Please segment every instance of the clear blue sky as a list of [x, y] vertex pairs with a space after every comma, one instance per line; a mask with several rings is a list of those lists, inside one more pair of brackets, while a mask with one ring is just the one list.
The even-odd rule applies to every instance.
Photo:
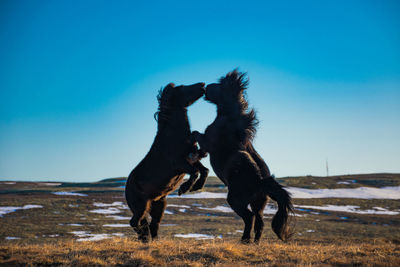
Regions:
[[[400, 5], [398, 1], [282, 1], [278, 4], [267, 1], [100, 1], [24, 1], [2, 0], [0, 6], [0, 180], [38, 180], [91, 181], [109, 177], [126, 176], [147, 153], [155, 135], [157, 125], [152, 116], [157, 107], [156, 95], [160, 87], [170, 82], [189, 84], [202, 81], [209, 84], [236, 67], [248, 72], [250, 79], [248, 98], [251, 106], [256, 108], [260, 122], [255, 146], [277, 176], [302, 175], [325, 175], [325, 160], [329, 160], [330, 174], [381, 172], [400, 172]], [[189, 111], [192, 128], [201, 131], [215, 119], [215, 107], [201, 99]]]

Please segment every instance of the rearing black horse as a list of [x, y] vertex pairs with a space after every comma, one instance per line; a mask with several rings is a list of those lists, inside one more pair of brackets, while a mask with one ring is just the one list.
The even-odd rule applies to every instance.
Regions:
[[[130, 174], [126, 183], [125, 194], [127, 203], [133, 214], [130, 224], [137, 233], [140, 240], [144, 242], [149, 241], [149, 230], [153, 239], [157, 237], [158, 228], [166, 206], [166, 197], [170, 192], [174, 191], [181, 181], [186, 173], [190, 173], [190, 179], [182, 185], [180, 193], [183, 193], [191, 188], [194, 190], [203, 185], [208, 174], [208, 169], [203, 166], [199, 160], [206, 155], [197, 149], [197, 145], [191, 133], [187, 113], [187, 107], [204, 95], [204, 83], [199, 83], [188, 86], [176, 86], [172, 84], [167, 85], [160, 93], [158, 97], [159, 105], [159, 110], [155, 115], [158, 120], [158, 131], [150, 150], [145, 157], [133, 170]], [[146, 217], [148, 212], [152, 219], [149, 226]], [[196, 183], [196, 186], [192, 186], [197, 177], [200, 171], [200, 177]]]
[[[243, 94], [248, 82], [245, 75], [236, 70], [219, 79], [219, 83], [209, 84], [206, 88], [205, 99], [217, 105], [217, 116], [214, 122], [208, 126], [204, 135], [194, 130], [193, 134], [199, 143], [201, 150], [209, 153], [210, 161], [214, 171], [224, 184], [228, 186], [228, 194], [227, 201], [232, 208], [243, 220], [245, 224], [242, 241], [246, 243], [250, 241], [250, 234], [254, 224], [255, 242], [259, 242], [263, 229], [263, 211], [268, 200], [268, 196], [278, 203], [278, 210], [272, 220], [272, 229], [280, 239], [287, 240], [292, 234], [288, 226], [288, 214], [293, 212], [293, 208], [290, 195], [271, 175], [268, 167], [251, 143], [256, 131], [257, 120], [254, 110], [248, 111], [248, 104]], [[252, 211], [248, 209], [249, 203]]]

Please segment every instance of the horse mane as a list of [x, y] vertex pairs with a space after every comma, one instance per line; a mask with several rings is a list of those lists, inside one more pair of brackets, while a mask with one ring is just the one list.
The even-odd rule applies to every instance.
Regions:
[[257, 118], [256, 113], [254, 109], [251, 109], [250, 111], [242, 115], [245, 127], [244, 128], [244, 134], [243, 138], [241, 138], [243, 143], [245, 143], [252, 142], [256, 134], [258, 123], [259, 125], [259, 121]]
[[[169, 119], [165, 112], [171, 109], [170, 104], [165, 100], [169, 97], [170, 91], [165, 89], [175, 86], [173, 83], [171, 83], [164, 87], [161, 87], [158, 92], [157, 97], [158, 105], [159, 103], [157, 110], [154, 114], [154, 118], [158, 123], [160, 119], [166, 121], [170, 120]], [[160, 115], [161, 112], [161, 117]]]
[[248, 108], [248, 102], [247, 98], [246, 89], [248, 88], [249, 80], [246, 72], [241, 72], [237, 70], [239, 69], [235, 69], [231, 72], [230, 72], [225, 76], [220, 78], [219, 81], [223, 88], [231, 90], [238, 90], [239, 97], [235, 101], [239, 104], [240, 110], [240, 114], [241, 122], [238, 126], [238, 133], [241, 144], [246, 144], [254, 139], [257, 129], [259, 122], [256, 115], [256, 110]]
[[229, 83], [227, 84], [233, 85], [242, 89], [243, 90], [247, 89], [249, 82], [249, 80], [246, 72], [241, 72], [236, 68], [225, 76], [223, 76], [219, 79], [219, 83], [224, 84]]

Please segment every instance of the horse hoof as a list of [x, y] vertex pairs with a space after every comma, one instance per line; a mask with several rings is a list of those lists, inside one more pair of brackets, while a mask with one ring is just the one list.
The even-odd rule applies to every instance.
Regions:
[[250, 244], [251, 242], [249, 238], [248, 239], [246, 238], [243, 239], [242, 237], [241, 242], [243, 244]]
[[189, 186], [186, 182], [182, 184], [179, 189], [178, 194], [181, 195], [185, 193], [189, 190], [190, 184]]
[[179, 188], [178, 193], [179, 196], [182, 195], [188, 191], [186, 188], [186, 190], [181, 188]]
[[200, 183], [196, 182], [190, 190], [190, 192], [191, 192], [195, 191], [200, 190], [204, 187], [204, 183]]
[[190, 192], [192, 192], [197, 191], [202, 189], [203, 187], [198, 186], [194, 185], [190, 190]]
[[148, 236], [140, 236], [138, 237], [139, 241], [141, 241], [143, 243], [148, 243], [150, 240]]

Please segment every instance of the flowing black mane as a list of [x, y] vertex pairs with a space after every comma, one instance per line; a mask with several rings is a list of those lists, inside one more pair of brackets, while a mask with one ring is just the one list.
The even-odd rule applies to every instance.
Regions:
[[219, 81], [222, 85], [224, 83], [229, 83], [233, 86], [238, 86], [244, 90], [247, 89], [249, 82], [249, 80], [246, 72], [239, 72], [238, 69], [236, 69], [226, 74], [228, 75], [222, 76], [219, 80]]
[[[169, 121], [170, 117], [168, 113], [173, 110], [175, 110], [179, 107], [173, 106], [173, 105], [171, 100], [173, 96], [173, 88], [176, 86], [172, 83], [171, 83], [164, 87], [161, 87], [159, 91], [158, 90], [157, 100], [159, 105], [157, 110], [154, 114], [154, 119], [158, 122]], [[182, 109], [186, 109], [183, 106]]]
[[158, 92], [157, 99], [158, 103], [158, 107], [157, 111], [154, 114], [154, 118], [158, 123], [159, 115], [160, 111], [161, 113], [161, 102], [162, 96], [164, 92], [164, 88], [162, 87], [161, 87]]
[[[253, 108], [251, 109], [248, 108], [248, 103], [246, 91], [249, 83], [249, 80], [246, 73], [239, 72], [236, 68], [235, 70], [229, 73], [225, 76], [220, 78], [219, 82], [225, 90], [233, 90], [238, 92], [238, 97], [233, 100], [237, 102], [236, 103], [240, 110], [240, 120], [241, 122], [239, 131], [240, 131], [239, 135], [242, 143], [252, 142], [256, 134], [258, 124], [259, 124], [255, 110]], [[230, 107], [234, 107], [234, 103], [230, 103], [228, 108]]]
[[246, 143], [251, 142], [252, 142], [256, 134], [258, 123], [259, 125], [259, 122], [256, 116], [256, 113], [254, 109], [251, 109], [248, 113], [244, 114], [243, 115], [243, 119], [245, 127], [244, 126], [245, 136], [244, 141], [246, 141]]

